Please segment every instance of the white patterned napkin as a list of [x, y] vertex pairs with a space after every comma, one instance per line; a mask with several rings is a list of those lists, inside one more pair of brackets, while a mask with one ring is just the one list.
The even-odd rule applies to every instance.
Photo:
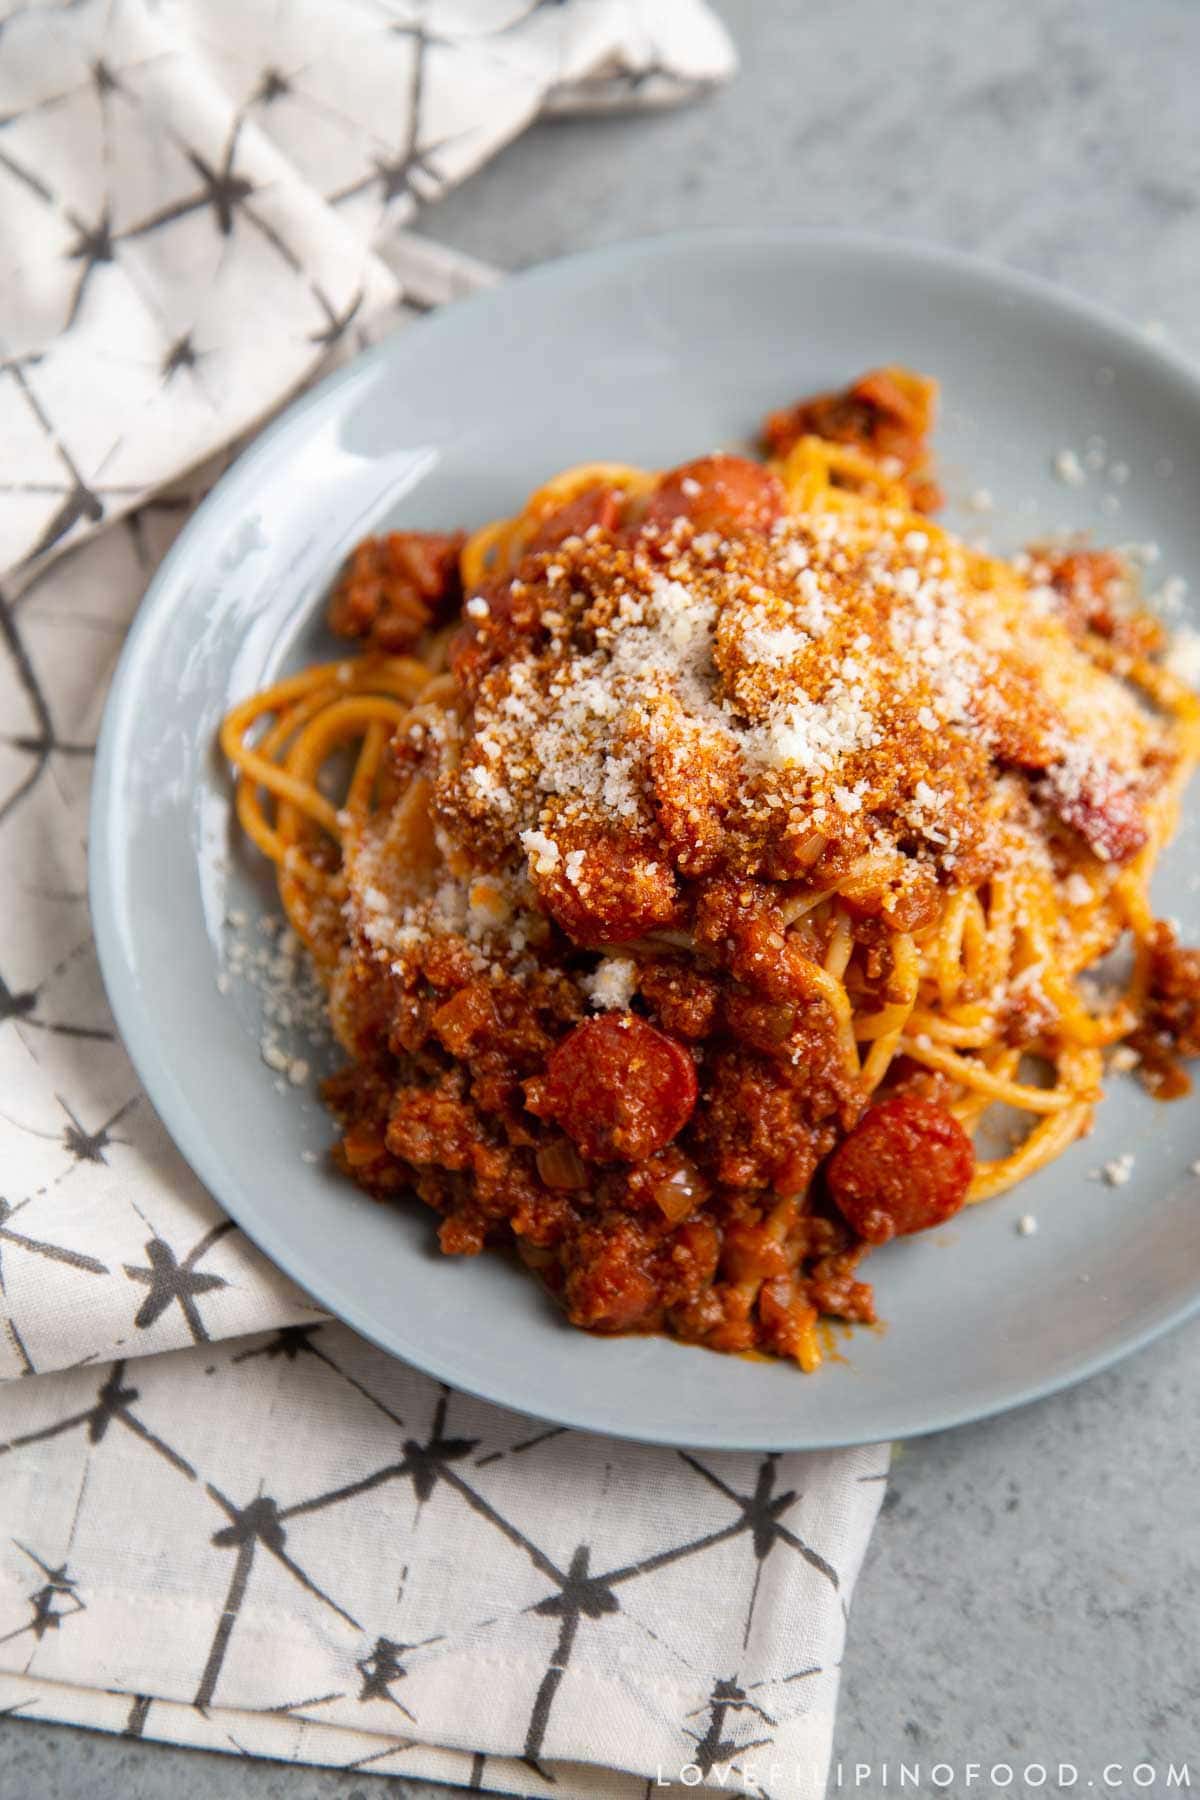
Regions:
[[680, 99], [730, 74], [734, 59], [726, 33], [700, 0], [244, 0], [0, 0], [0, 539], [0, 571], [76, 542], [252, 426], [313, 371], [356, 323], [372, 318], [404, 293], [405, 257], [390, 257], [389, 234], [423, 202], [464, 178], [544, 110]]
[[10, 1384], [1, 1405], [0, 1709], [229, 1751], [569, 1800], [643, 1800], [659, 1782], [678, 1794], [691, 1785], [816, 1800], [824, 1790], [847, 1606], [885, 1483], [885, 1449], [802, 1455], [676, 1454], [553, 1429], [438, 1387], [334, 1325], [304, 1325], [246, 1341]]
[[560, 1432], [443, 1390], [331, 1324], [221, 1214], [166, 1139], [115, 1037], [95, 963], [86, 907], [86, 818], [92, 747], [112, 667], [150, 573], [242, 434], [300, 383], [397, 323], [489, 278], [489, 272], [392, 228], [422, 198], [466, 173], [541, 108], [675, 97], [728, 71], [728, 45], [697, 0], [433, 0], [425, 6], [295, 0], [249, 13], [228, 0], [78, 0], [0, 16], [0, 513], [0, 806], [0, 1378], [0, 1412], [0, 1711], [288, 1760], [431, 1777], [525, 1794], [640, 1796], [657, 1779], [812, 1800], [823, 1793], [847, 1604], [883, 1489], [887, 1453], [683, 1456]]
[[[230, 1224], [180, 1157], [145, 1099], [113, 1026], [96, 963], [87, 905], [87, 814], [93, 751], [106, 692], [124, 637], [155, 566], [237, 448], [236, 444], [174, 487], [165, 488], [76, 553], [61, 556], [15, 592], [0, 582], [0, 1051], [0, 1378], [137, 1355], [319, 1317], [320, 1312]], [[482, 271], [415, 237], [395, 241], [409, 300], [368, 328], [356, 324], [337, 355], [478, 283]]]

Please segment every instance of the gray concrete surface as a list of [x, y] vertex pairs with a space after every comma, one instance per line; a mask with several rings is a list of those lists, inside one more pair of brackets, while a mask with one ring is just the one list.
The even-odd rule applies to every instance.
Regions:
[[[720, 0], [743, 51], [742, 76], [728, 91], [683, 113], [540, 126], [423, 222], [428, 233], [508, 268], [573, 248], [693, 222], [845, 224], [954, 244], [1048, 275], [1143, 322], [1157, 320], [1180, 346], [1200, 357], [1200, 140], [1193, 75], [1200, 61], [1200, 9], [1189, 0], [1044, 0], [1024, 8], [988, 0], [851, 0], [821, 5], [784, 0]], [[1200, 1479], [1200, 1326], [1191, 1327], [1078, 1390], [993, 1422], [904, 1446], [853, 1609], [835, 1754], [843, 1764], [843, 1789], [881, 1800], [898, 1788], [900, 1759], [923, 1764], [920, 1794], [1169, 1793], [1167, 1767], [1191, 1759], [1191, 1786], [1200, 1791], [1200, 1534], [1195, 1497]], [[436, 1800], [446, 1789], [219, 1758], [14, 1721], [0, 1721], [0, 1800]], [[968, 1776], [968, 1763], [1013, 1762], [1017, 1776], [1005, 1789]], [[1027, 1762], [1051, 1765], [1045, 1788], [1019, 1774]], [[952, 1785], [934, 1787], [936, 1762], [954, 1766]], [[1077, 1765], [1077, 1781], [1057, 1786], [1057, 1763]], [[855, 1763], [873, 1770], [855, 1791]]]

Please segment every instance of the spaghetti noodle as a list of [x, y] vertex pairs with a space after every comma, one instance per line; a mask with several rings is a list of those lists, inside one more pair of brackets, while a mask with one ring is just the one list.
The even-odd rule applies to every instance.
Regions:
[[[929, 520], [931, 383], [894, 369], [771, 417], [771, 464], [714, 456], [661, 475], [607, 462], [567, 470], [533, 495], [519, 513], [462, 538], [402, 532], [360, 547], [332, 605], [337, 628], [364, 640], [361, 654], [292, 676], [235, 707], [221, 728], [244, 832], [275, 865], [285, 912], [330, 985], [331, 1017], [351, 1061], [326, 1094], [343, 1127], [337, 1160], [374, 1194], [416, 1193], [439, 1213], [446, 1251], [511, 1243], [582, 1327], [659, 1330], [722, 1350], [763, 1350], [818, 1366], [822, 1318], [873, 1319], [872, 1293], [855, 1271], [872, 1244], [932, 1225], [1041, 1169], [1090, 1127], [1107, 1048], [1131, 1039], [1160, 1090], [1179, 1086], [1175, 1057], [1200, 1051], [1200, 961], [1152, 917], [1148, 885], [1200, 748], [1200, 700], [1165, 667], [1161, 632], [1133, 603], [1120, 559], [1070, 546], [1005, 562], [972, 549]], [[1118, 993], [1098, 993], [1087, 972], [1125, 939], [1132, 970]], [[979, 1156], [999, 1114], [1018, 1139]]]

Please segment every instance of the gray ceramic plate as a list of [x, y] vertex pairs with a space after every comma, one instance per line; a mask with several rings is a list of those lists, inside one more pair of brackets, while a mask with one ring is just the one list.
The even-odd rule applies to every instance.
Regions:
[[[1157, 540], [1162, 574], [1200, 569], [1200, 384], [1189, 370], [1131, 330], [1033, 281], [940, 252], [853, 237], [755, 233], [672, 237], [580, 256], [508, 282], [389, 340], [294, 407], [222, 481], [160, 568], [119, 666], [102, 732], [93, 813], [92, 896], [100, 958], [118, 1023], [155, 1106], [198, 1175], [253, 1238], [324, 1305], [386, 1349], [464, 1389], [552, 1420], [656, 1442], [712, 1447], [815, 1447], [903, 1436], [976, 1418], [1078, 1380], [1180, 1320], [1200, 1303], [1200, 1115], [1193, 1104], [1155, 1105], [1126, 1077], [1114, 1077], [1094, 1134], [1020, 1191], [982, 1207], [935, 1238], [902, 1241], [870, 1261], [886, 1331], [857, 1333], [818, 1377], [649, 1339], [599, 1340], [567, 1330], [533, 1282], [498, 1258], [439, 1259], [425, 1209], [377, 1207], [301, 1152], [323, 1150], [330, 1131], [313, 1092], [279, 1087], [261, 1060], [254, 990], [217, 991], [230, 910], [257, 913], [273, 896], [266, 870], [232, 841], [228, 788], [212, 742], [229, 703], [322, 652], [321, 599], [347, 548], [368, 529], [472, 523], [513, 509], [531, 487], [566, 464], [601, 456], [661, 465], [746, 437], [765, 409], [884, 360], [905, 361], [942, 379], [939, 457], [959, 526], [1010, 547], [1064, 525], [1087, 527], [1099, 542]], [[1198, 931], [1197, 842], [1188, 824], [1157, 878], [1158, 906]], [[1090, 1172], [1127, 1150], [1137, 1155], [1129, 1185], [1109, 1188]], [[1095, 467], [1079, 487], [1054, 474], [1057, 453], [1072, 448], [1086, 468], [1089, 445]], [[1023, 1213], [1037, 1215], [1037, 1235], [1016, 1233]]]

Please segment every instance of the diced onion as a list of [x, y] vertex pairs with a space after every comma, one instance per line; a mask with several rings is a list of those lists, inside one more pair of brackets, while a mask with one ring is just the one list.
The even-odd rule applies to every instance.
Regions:
[[573, 1145], [565, 1139], [555, 1139], [541, 1146], [537, 1152], [536, 1160], [539, 1176], [547, 1187], [559, 1189], [575, 1189], [585, 1185], [586, 1173], [583, 1163]]
[[676, 1171], [672, 1176], [656, 1184], [653, 1190], [653, 1196], [663, 1214], [670, 1223], [678, 1223], [689, 1216], [704, 1197], [704, 1185], [696, 1170], [688, 1165]]

